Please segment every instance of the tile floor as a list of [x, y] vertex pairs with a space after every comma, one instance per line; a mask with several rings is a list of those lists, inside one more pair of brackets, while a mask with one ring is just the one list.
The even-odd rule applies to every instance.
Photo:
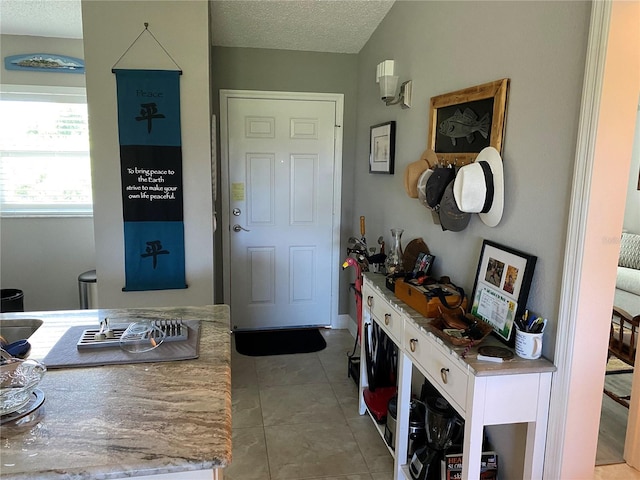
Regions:
[[[233, 463], [224, 473], [225, 480], [392, 480], [393, 459], [368, 415], [359, 416], [357, 405], [357, 387], [346, 374], [346, 353], [352, 351], [354, 339], [347, 330], [321, 330], [327, 341], [327, 349], [317, 353], [261, 357], [250, 357], [238, 354], [232, 343]], [[640, 479], [640, 473], [624, 464], [595, 467], [595, 480], [623, 479]]]
[[327, 342], [327, 348], [317, 353], [260, 357], [249, 357], [237, 353], [232, 344], [233, 462], [225, 472], [224, 480], [298, 480], [305, 479], [328, 480], [388, 480], [392, 478], [393, 459], [368, 415], [359, 416], [357, 404], [357, 388], [352, 379], [347, 377], [347, 352], [352, 351], [354, 340], [347, 330], [321, 330]]

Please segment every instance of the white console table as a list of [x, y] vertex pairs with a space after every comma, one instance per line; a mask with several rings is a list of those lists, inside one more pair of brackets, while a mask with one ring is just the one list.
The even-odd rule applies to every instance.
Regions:
[[[385, 276], [373, 273], [365, 273], [363, 287], [363, 322], [375, 321], [398, 347], [398, 394], [394, 460], [394, 480], [412, 480], [406, 463], [408, 440], [412, 369], [414, 365], [465, 420], [463, 451], [463, 479], [479, 479], [484, 426], [504, 424], [527, 423], [527, 434], [523, 478], [542, 480], [551, 384], [555, 366], [546, 359], [525, 360], [518, 357], [499, 363], [477, 360], [477, 347], [472, 348], [462, 359], [463, 348], [450, 345], [429, 331], [429, 321], [395, 296], [385, 285]], [[362, 393], [367, 386], [364, 350], [361, 350], [361, 361], [359, 407], [361, 416], [367, 412]], [[480, 345], [498, 344], [504, 346], [490, 335]], [[381, 434], [384, 427], [376, 424]]]

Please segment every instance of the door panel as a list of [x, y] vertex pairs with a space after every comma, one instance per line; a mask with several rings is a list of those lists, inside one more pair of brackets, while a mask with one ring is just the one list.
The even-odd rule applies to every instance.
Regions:
[[247, 189], [248, 225], [252, 226], [265, 225], [274, 225], [275, 217], [275, 195], [274, 186], [275, 154], [247, 154], [247, 168], [248, 176]]
[[315, 220], [315, 201], [318, 197], [316, 172], [318, 168], [318, 157], [315, 155], [292, 155], [291, 164], [291, 185], [290, 190], [291, 194], [290, 201], [291, 225], [312, 225]]
[[248, 300], [252, 305], [267, 304], [275, 304], [274, 288], [275, 282], [275, 256], [273, 248], [253, 248], [249, 247], [247, 250], [248, 255], [249, 277], [251, 290]]
[[312, 302], [314, 299], [314, 284], [313, 280], [315, 277], [315, 248], [311, 247], [290, 247], [290, 264], [292, 267], [292, 272], [290, 278], [290, 303], [297, 303]]
[[333, 265], [333, 228], [335, 157], [335, 132], [336, 102], [330, 101], [229, 98], [228, 103], [227, 128], [228, 142], [229, 210], [238, 214], [229, 216], [230, 226], [239, 225], [229, 231], [230, 275], [230, 299], [233, 328], [237, 330], [283, 328], [331, 324], [332, 278], [337, 265]]

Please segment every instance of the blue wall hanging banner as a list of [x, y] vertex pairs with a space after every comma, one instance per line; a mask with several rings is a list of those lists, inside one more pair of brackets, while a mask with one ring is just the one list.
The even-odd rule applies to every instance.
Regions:
[[125, 249], [125, 291], [156, 290], [186, 288], [183, 212], [182, 159], [181, 147], [179, 71], [141, 70], [129, 70], [117, 69], [115, 73], [117, 85], [118, 111]]

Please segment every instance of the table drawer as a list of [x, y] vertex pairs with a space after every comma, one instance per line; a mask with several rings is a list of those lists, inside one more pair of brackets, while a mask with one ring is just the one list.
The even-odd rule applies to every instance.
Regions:
[[396, 344], [400, 345], [403, 337], [403, 317], [395, 310], [391, 306], [380, 294], [370, 289], [366, 298], [365, 297], [366, 308], [370, 308], [374, 318], [387, 334], [393, 339]]
[[464, 412], [467, 394], [468, 372], [461, 367], [449, 356], [434, 347], [430, 352], [427, 370], [437, 388], [457, 404], [456, 409], [460, 409]]
[[422, 371], [426, 371], [429, 363], [429, 356], [431, 352], [431, 344], [424, 332], [423, 332], [415, 325], [408, 320], [405, 323], [403, 341], [403, 350], [411, 357], [413, 361]]

